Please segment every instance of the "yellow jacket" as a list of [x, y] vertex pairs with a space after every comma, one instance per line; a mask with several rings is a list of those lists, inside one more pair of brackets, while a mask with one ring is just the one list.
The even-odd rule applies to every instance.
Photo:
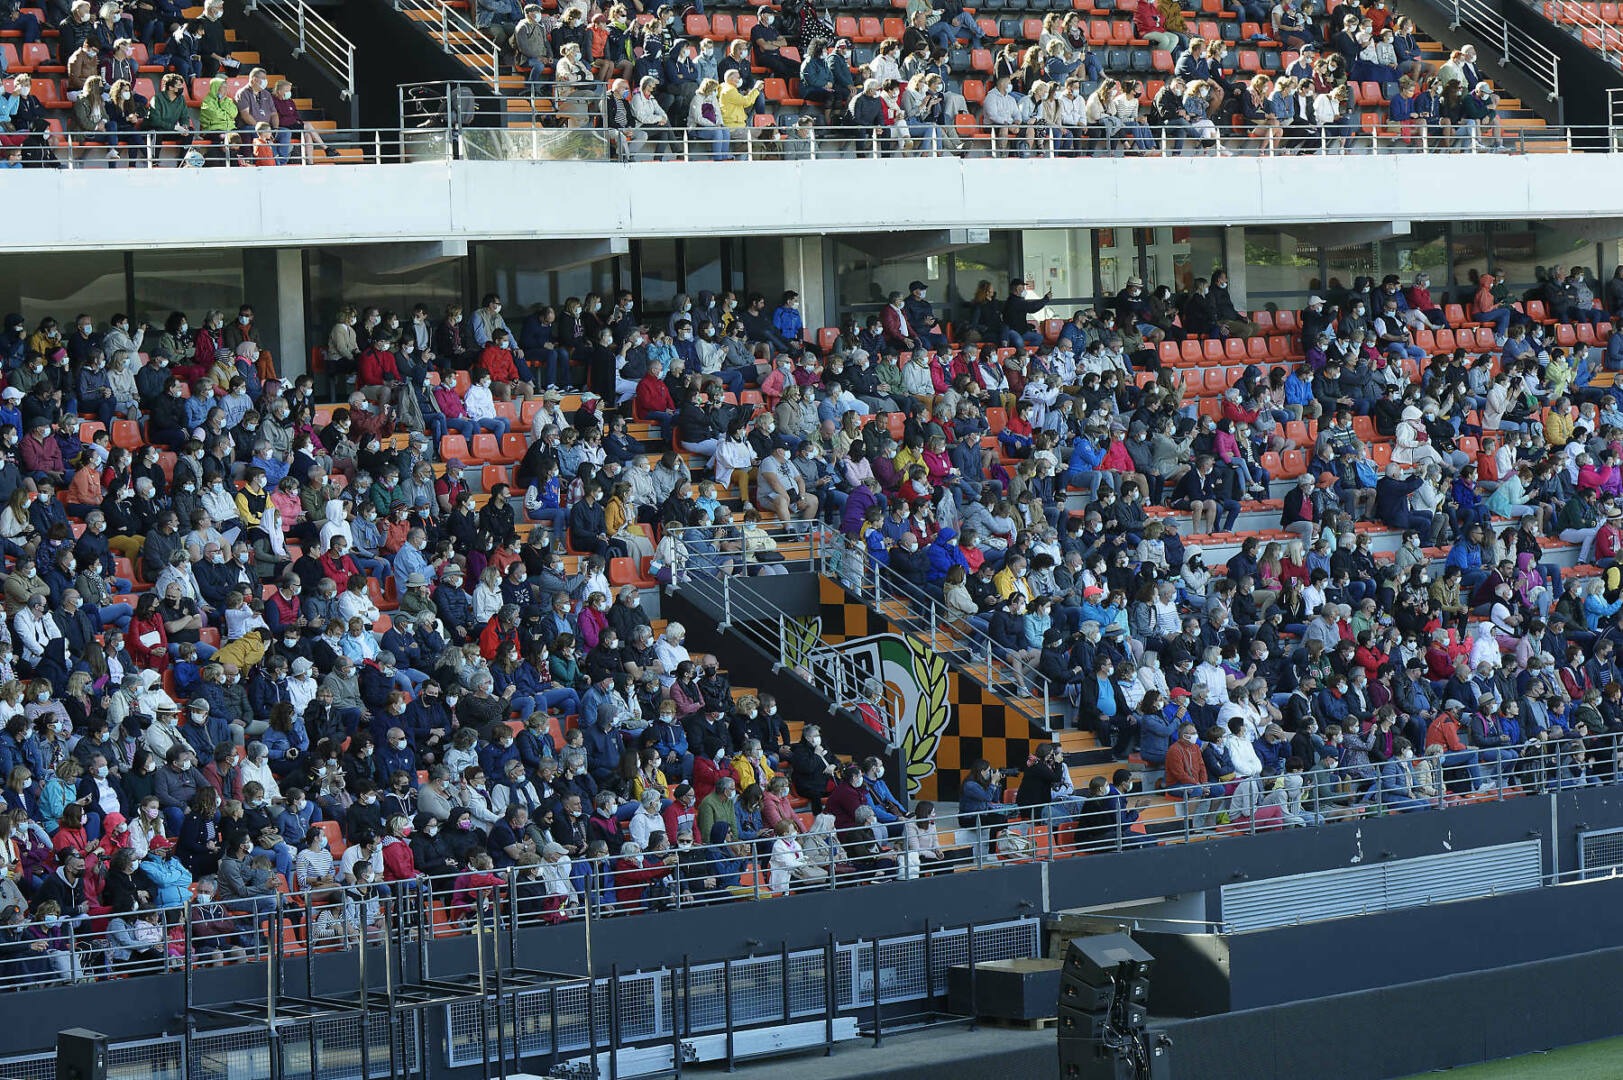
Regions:
[[1546, 411], [1544, 426], [1546, 442], [1552, 446], [1563, 447], [1571, 440], [1574, 428], [1574, 422], [1570, 414], [1560, 412], [1552, 407]]
[[759, 783], [764, 787], [771, 779], [773, 774], [767, 770], [764, 775], [757, 775], [754, 767], [743, 753], [739, 753], [730, 760], [737, 779], [737, 789], [740, 793], [747, 789], [752, 783]]
[[234, 663], [240, 672], [246, 672], [254, 665], [259, 663], [266, 655], [266, 647], [261, 631], [256, 629], [235, 640], [224, 645], [215, 653], [211, 660], [222, 665]]
[[760, 98], [761, 90], [759, 86], [747, 92], [742, 92], [730, 82], [723, 82], [718, 93], [718, 98], [723, 126], [730, 128], [747, 128], [750, 122], [747, 110]]
[[1020, 592], [1028, 602], [1033, 598], [1030, 586], [1025, 578], [1016, 577], [1008, 568], [1001, 570], [994, 576], [993, 583], [1000, 599], [1005, 600], [1016, 591]]

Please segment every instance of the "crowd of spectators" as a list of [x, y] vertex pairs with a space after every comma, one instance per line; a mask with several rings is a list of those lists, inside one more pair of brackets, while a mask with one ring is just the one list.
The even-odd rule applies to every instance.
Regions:
[[[16, 32], [22, 44], [33, 62], [0, 83], [0, 149], [7, 167], [68, 167], [93, 160], [107, 167], [225, 164], [266, 166], [311, 161], [318, 150], [330, 157], [338, 154], [302, 116], [289, 81], [275, 80], [261, 67], [246, 68], [234, 54], [242, 47], [227, 37], [224, 0], [208, 0], [194, 19], [175, 0], [139, 0], [133, 3], [104, 2], [97, 9], [87, 0], [45, 0], [45, 23], [14, 1], [0, 6], [0, 29]], [[59, 71], [63, 78], [40, 83], [48, 98], [35, 87], [36, 77]], [[0, 53], [0, 76], [7, 73]]]
[[[669, 316], [639, 317], [629, 291], [535, 306], [512, 330], [496, 293], [465, 313], [344, 308], [328, 333], [324, 378], [350, 392], [344, 405], [318, 405], [313, 376], [279, 379], [249, 306], [149, 325], [122, 315], [0, 324], [0, 594], [7, 610], [0, 641], [0, 898], [8, 962], [27, 978], [77, 978], [93, 965], [161, 962], [178, 931], [170, 907], [189, 898], [198, 938], [223, 957], [257, 947], [255, 920], [293, 893], [312, 944], [376, 929], [386, 900], [432, 896], [454, 920], [510, 874], [521, 910], [539, 920], [570, 918], [588, 898], [628, 911], [925, 870], [966, 856], [937, 840], [930, 804], [903, 807], [877, 759], [841, 763], [810, 724], [795, 736], [770, 695], [736, 692], [714, 657], [689, 653], [686, 628], [649, 619], [637, 583], [782, 572], [776, 539], [812, 528], [843, 534], [834, 572], [855, 589], [885, 569], [988, 638], [1019, 674], [1056, 686], [1117, 757], [1152, 771], [1096, 778], [1080, 796], [1056, 747], [1033, 757], [1013, 799], [1081, 836], [1143, 832], [1144, 780], [1204, 806], [1206, 820], [1305, 824], [1368, 806], [1413, 810], [1475, 791], [1610, 781], [1615, 757], [1601, 740], [1623, 728], [1620, 453], [1621, 268], [1599, 289], [1584, 269], [1552, 270], [1520, 301], [1490, 272], [1460, 313], [1496, 344], [1434, 355], [1413, 343], [1449, 322], [1450, 298], [1391, 275], [1310, 299], [1286, 362], [1246, 368], [1222, 397], [1196, 397], [1159, 356], [1167, 342], [1244, 340], [1267, 314], [1239, 310], [1221, 267], [1181, 292], [1131, 279], [1116, 296], [1061, 323], [1025, 282], [981, 283], [969, 305], [942, 308], [916, 280], [876, 314], [808, 333], [796, 293], [678, 296]], [[961, 786], [977, 852], [1022, 850], [997, 769], [982, 761]], [[472, 491], [463, 447], [516, 434], [512, 470]], [[1222, 544], [1243, 506], [1282, 525], [1209, 568], [1199, 545]], [[1283, 503], [1266, 501], [1279, 455], [1307, 462]], [[1561, 572], [1543, 556], [1554, 535], [1579, 546], [1585, 572]], [[1402, 535], [1390, 559], [1372, 552], [1373, 534]], [[63, 946], [68, 924], [98, 950]]]
[[1219, 147], [1269, 153], [1339, 152], [1368, 131], [1431, 150], [1499, 145], [1498, 98], [1468, 45], [1438, 65], [1425, 60], [1414, 23], [1382, 3], [1321, 5], [1284, 0], [1275, 5], [1229, 3], [1239, 35], [1218, 35], [1218, 23], [1176, 0], [1148, 0], [1117, 11], [1116, 27], [1083, 11], [1046, 11], [1031, 19], [976, 18], [956, 5], [910, 1], [880, 36], [859, 37], [856, 18], [832, 19], [807, 0], [716, 19], [663, 5], [645, 14], [638, 4], [567, 5], [555, 13], [517, 0], [480, 0], [477, 20], [531, 81], [550, 88], [561, 124], [603, 126], [615, 133], [617, 151], [632, 159], [678, 156], [725, 158], [747, 154], [751, 138], [768, 138], [783, 157], [975, 151], [1025, 156], [1182, 152]]
[[[123, 315], [26, 322], [9, 314], [0, 328], [0, 545], [6, 614], [0, 634], [0, 908], [8, 973], [24, 983], [160, 964], [184, 933], [176, 907], [185, 900], [205, 959], [252, 952], [280, 893], [316, 946], [377, 930], [387, 900], [426, 899], [453, 921], [468, 914], [501, 872], [525, 918], [565, 920], [589, 900], [612, 912], [705, 902], [919, 867], [942, 855], [927, 805], [910, 809], [911, 856], [889, 854], [902, 812], [876, 760], [842, 763], [811, 726], [796, 740], [772, 695], [735, 692], [714, 656], [689, 653], [683, 626], [651, 621], [636, 583], [609, 583], [608, 560], [658, 534], [668, 567], [679, 562], [672, 526], [711, 522], [681, 456], [628, 437], [631, 397], [613, 391], [669, 332], [634, 318], [628, 293], [584, 319], [597, 345], [571, 348], [561, 332], [583, 304], [558, 323], [538, 312], [513, 335], [493, 294], [472, 316], [344, 309], [329, 335], [329, 374], [356, 387], [345, 405], [319, 407], [311, 375], [283, 380], [260, 343], [253, 309], [170, 314], [159, 328]], [[495, 396], [536, 410], [517, 470], [529, 494], [521, 503], [503, 482], [473, 492], [464, 460], [443, 461], [423, 425], [454, 433], [497, 418]], [[765, 566], [771, 537], [749, 537], [714, 554], [717, 571]], [[696, 366], [691, 386], [674, 374], [670, 386], [689, 410], [709, 391], [723, 409], [721, 382]], [[558, 392], [604, 378], [598, 353], [608, 358], [607, 399]]]
[[[1180, 295], [1132, 279], [1106, 304], [1038, 333], [1022, 281], [1002, 303], [985, 281], [956, 329], [963, 350], [937, 354], [928, 343], [926, 296], [893, 294], [885, 314], [844, 328], [824, 371], [825, 390], [864, 396], [872, 347], [883, 392], [901, 362], [903, 433], [899, 450], [883, 427], [846, 414], [832, 428], [852, 440], [838, 460], [852, 483], [842, 512], [848, 588], [861, 592], [878, 572], [950, 613], [1011, 666], [1015, 693], [1041, 678], [1121, 761], [1136, 752], [1170, 794], [1195, 801], [1200, 823], [1308, 823], [1373, 805], [1406, 811], [1440, 804], [1449, 794], [1599, 782], [1614, 776], [1610, 737], [1623, 728], [1614, 648], [1623, 635], [1617, 559], [1623, 532], [1622, 412], [1611, 384], [1623, 366], [1623, 341], [1609, 330], [1623, 303], [1623, 268], [1600, 290], [1584, 267], [1539, 269], [1539, 283], [1522, 298], [1508, 296], [1500, 274], [1484, 273], [1454, 317], [1473, 346], [1432, 354], [1414, 343], [1448, 331], [1449, 298], [1432, 293], [1428, 276], [1365, 278], [1294, 313], [1302, 351], [1284, 364], [1244, 366], [1219, 397], [1190, 394], [1180, 368], [1157, 368], [1164, 343], [1243, 341], [1261, 328], [1232, 302], [1221, 267]], [[1007, 825], [990, 771], [966, 779], [961, 810]], [[1065, 769], [1020, 801], [1079, 800]], [[1273, 501], [1268, 463], [1296, 460], [1291, 489]], [[1133, 821], [1128, 789], [1106, 785], [1121, 829]], [[1579, 568], [1563, 574], [1545, 549], [1576, 544]], [[1221, 565], [1207, 565], [1202, 545], [1239, 546]], [[1242, 509], [1263, 519], [1235, 534]], [[1376, 554], [1374, 538], [1383, 533], [1399, 542]]]

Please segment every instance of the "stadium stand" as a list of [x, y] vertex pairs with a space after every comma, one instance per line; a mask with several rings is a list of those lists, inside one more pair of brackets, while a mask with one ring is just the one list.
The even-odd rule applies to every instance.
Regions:
[[118, 4], [104, 4], [98, 13], [86, 2], [76, 3], [64, 19], [54, 21], [45, 9], [20, 7], [6, 29], [0, 30], [0, 70], [7, 76], [0, 107], [7, 126], [0, 140], [10, 162], [27, 165], [95, 163], [115, 167], [235, 161], [259, 165], [359, 160], [359, 150], [327, 145], [322, 134], [337, 128], [286, 80], [260, 67], [261, 56], [223, 24], [224, 0], [212, 0], [206, 6], [183, 9], [172, 5], [140, 26]]
[[[1297, 310], [1236, 311], [1221, 267], [1179, 295], [1134, 279], [1098, 309], [1033, 322], [1049, 300], [1018, 278], [1001, 301], [988, 281], [964, 310], [939, 310], [916, 281], [866, 320], [806, 328], [795, 295], [704, 294], [658, 319], [639, 319], [628, 291], [538, 307], [513, 331], [494, 293], [470, 314], [343, 309], [311, 373], [286, 382], [256, 340], [252, 310], [170, 315], [161, 328], [83, 315], [0, 326], [0, 540], [7, 633], [0, 646], [4, 978], [12, 987], [151, 971], [192, 919], [192, 945], [215, 960], [259, 953], [267, 915], [289, 950], [343, 947], [375, 930], [379, 895], [417, 896], [430, 933], [457, 934], [492, 890], [506, 890], [524, 917], [545, 921], [782, 894], [1020, 859], [1113, 850], [1614, 782], [1619, 696], [1620, 415], [1610, 382], [1623, 365], [1623, 275], [1600, 288], [1577, 266], [1516, 301], [1490, 273], [1463, 303], [1387, 274]], [[1061, 709], [1034, 715], [1054, 736], [1006, 766], [964, 761], [955, 814], [897, 800], [879, 757], [844, 762], [768, 695], [742, 685], [654, 609], [661, 586], [787, 572], [823, 569], [859, 596], [876, 590], [949, 612], [939, 651], [970, 672], [987, 640], [985, 683], [1017, 701], [1042, 680]]]
[[[816, 156], [807, 140], [830, 131], [883, 152], [1047, 154], [1185, 152], [1218, 146], [1243, 152], [1303, 152], [1346, 149], [1350, 140], [1383, 139], [1410, 149], [1503, 148], [1540, 152], [1566, 149], [1534, 112], [1484, 79], [1468, 47], [1464, 60], [1418, 32], [1411, 19], [1342, 5], [1327, 13], [1305, 13], [1294, 4], [1259, 5], [1083, 4], [1062, 11], [1044, 3], [949, 10], [914, 4], [824, 13], [809, 4], [681, 16], [670, 6], [640, 15], [619, 4], [595, 13], [512, 3], [478, 6], [477, 24], [446, 25], [436, 4], [412, 5], [403, 12], [504, 100], [510, 126], [604, 126], [617, 130], [622, 154], [641, 156], [738, 153], [722, 135], [747, 130], [756, 141], [786, 142], [790, 156]], [[466, 11], [467, 3], [448, 2], [445, 11]]]

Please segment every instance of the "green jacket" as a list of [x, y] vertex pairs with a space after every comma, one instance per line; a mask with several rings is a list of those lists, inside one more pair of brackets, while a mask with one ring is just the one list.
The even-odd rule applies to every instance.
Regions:
[[223, 93], [226, 81], [223, 77], [216, 77], [210, 81], [209, 91], [202, 101], [200, 111], [201, 129], [205, 131], [230, 131], [235, 129], [238, 112], [237, 104]]
[[1562, 508], [1557, 517], [1555, 532], [1595, 528], [1598, 524], [1598, 514], [1595, 504], [1580, 495], [1574, 495]]
[[898, 397], [903, 394], [901, 372], [895, 361], [875, 359], [875, 363], [873, 371], [878, 382], [888, 384], [889, 389], [885, 396]]
[[158, 93], [153, 97], [143, 127], [148, 130], [159, 131], [173, 131], [178, 127], [189, 128], [191, 124], [191, 112], [184, 93], [171, 100], [166, 94]]

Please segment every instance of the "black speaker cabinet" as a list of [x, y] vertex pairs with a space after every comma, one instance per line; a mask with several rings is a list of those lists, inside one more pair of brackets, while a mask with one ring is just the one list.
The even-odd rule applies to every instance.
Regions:
[[1128, 935], [1118, 933], [1074, 938], [1067, 943], [1064, 971], [1066, 977], [1089, 986], [1108, 986], [1119, 972], [1131, 978], [1145, 978], [1149, 975], [1154, 962], [1153, 956], [1139, 946]]
[[106, 1080], [107, 1068], [108, 1037], [101, 1033], [81, 1028], [72, 1028], [58, 1032], [56, 1067], [56, 1080]]
[[1097, 1040], [1061, 1036], [1058, 1040], [1060, 1080], [1173, 1080], [1171, 1041], [1162, 1038], [1160, 1030], [1152, 1030], [1145, 1035], [1148, 1072], [1141, 1072], [1136, 1068], [1130, 1055], [1110, 1049]]
[[1061, 968], [1058, 961], [1039, 958], [991, 961], [976, 964], [974, 974], [974, 998], [972, 1007], [970, 993], [970, 971], [967, 965], [952, 966], [948, 972], [948, 1009], [955, 1014], [1014, 1020], [1032, 1020], [1055, 1015], [1056, 1001], [1060, 999]]

